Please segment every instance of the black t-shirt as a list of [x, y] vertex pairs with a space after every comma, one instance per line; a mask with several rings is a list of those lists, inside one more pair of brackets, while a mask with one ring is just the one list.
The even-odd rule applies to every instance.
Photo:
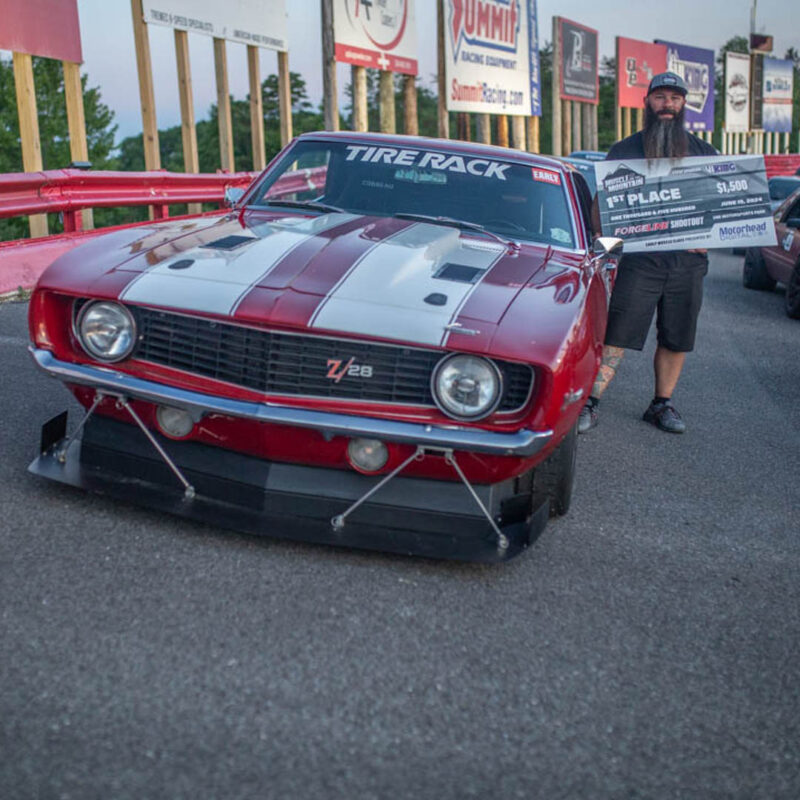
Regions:
[[[606, 156], [606, 160], [636, 159], [645, 159], [643, 131], [639, 131], [613, 145]], [[718, 151], [710, 144], [687, 131], [688, 143], [688, 156], [718, 155]]]

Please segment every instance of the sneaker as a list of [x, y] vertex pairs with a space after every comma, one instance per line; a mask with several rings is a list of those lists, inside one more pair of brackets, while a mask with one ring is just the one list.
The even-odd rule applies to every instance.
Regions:
[[598, 421], [598, 410], [596, 405], [588, 401], [583, 407], [578, 418], [578, 433], [581, 434], [585, 433], [597, 425]]
[[686, 426], [678, 412], [668, 401], [667, 403], [651, 404], [644, 413], [642, 419], [654, 425], [663, 431], [672, 433], [681, 434], [685, 432]]

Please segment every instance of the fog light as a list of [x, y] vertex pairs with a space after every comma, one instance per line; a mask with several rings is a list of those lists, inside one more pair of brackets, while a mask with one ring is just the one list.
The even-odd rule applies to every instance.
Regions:
[[157, 424], [163, 433], [173, 438], [182, 438], [190, 434], [194, 426], [194, 422], [190, 414], [185, 410], [173, 407], [163, 406], [158, 406], [156, 413]]
[[367, 473], [377, 472], [385, 466], [388, 460], [389, 453], [385, 444], [379, 440], [360, 438], [350, 440], [347, 452], [351, 465], [359, 471]]

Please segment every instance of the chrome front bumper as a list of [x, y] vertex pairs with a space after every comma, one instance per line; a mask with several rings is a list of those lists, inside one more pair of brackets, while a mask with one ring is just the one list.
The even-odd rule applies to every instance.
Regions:
[[91, 387], [106, 395], [137, 399], [184, 409], [198, 419], [205, 414], [218, 414], [266, 423], [286, 425], [317, 430], [327, 436], [367, 437], [428, 447], [507, 456], [528, 457], [542, 450], [552, 439], [553, 431], [534, 431], [525, 429], [511, 433], [502, 433], [457, 426], [443, 426], [403, 422], [360, 416], [317, 411], [265, 403], [236, 400], [176, 388], [155, 382], [136, 378], [108, 367], [100, 367], [59, 361], [50, 352], [30, 346], [30, 352], [38, 367], [48, 374], [66, 383]]

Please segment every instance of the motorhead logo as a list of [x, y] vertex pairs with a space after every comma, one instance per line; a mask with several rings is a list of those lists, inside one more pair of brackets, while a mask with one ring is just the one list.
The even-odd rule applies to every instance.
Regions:
[[410, 0], [345, 0], [345, 6], [349, 22], [354, 28], [362, 30], [364, 34], [376, 48], [386, 51], [390, 51], [397, 47], [405, 33], [408, 21]]
[[470, 45], [486, 47], [511, 52], [517, 51], [521, 12], [520, 7], [520, 0], [449, 0], [449, 17], [447, 23], [455, 60], [458, 59], [460, 47], [465, 42]]
[[740, 112], [744, 111], [748, 103], [749, 93], [748, 79], [740, 73], [735, 73], [729, 80], [727, 88], [727, 97], [729, 105], [735, 112]]

